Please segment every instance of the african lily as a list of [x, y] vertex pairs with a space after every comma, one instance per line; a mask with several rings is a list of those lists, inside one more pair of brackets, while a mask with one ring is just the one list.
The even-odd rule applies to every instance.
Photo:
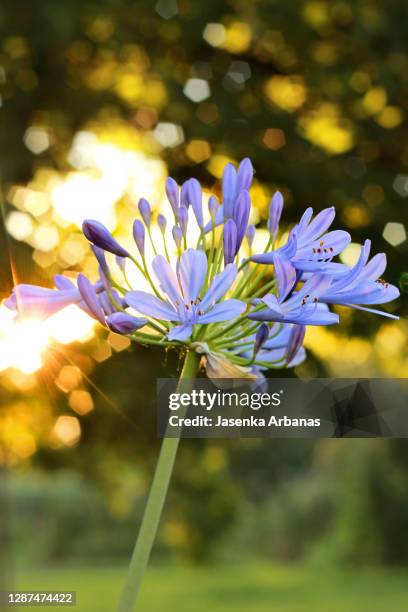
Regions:
[[[253, 253], [257, 228], [250, 224], [251, 210], [250, 188], [253, 178], [253, 168], [249, 159], [244, 159], [237, 168], [227, 163], [222, 180], [222, 201], [211, 195], [205, 211], [201, 184], [195, 179], [188, 179], [180, 188], [174, 179], [167, 180], [165, 189], [170, 208], [168, 217], [161, 213], [157, 217], [160, 241], [153, 236], [154, 216], [149, 202], [141, 197], [138, 206], [141, 219], [135, 219], [131, 240], [123, 247], [105, 226], [96, 220], [85, 220], [82, 230], [89, 241], [98, 264], [99, 278], [93, 283], [80, 273], [75, 283], [60, 274], [55, 277], [55, 289], [18, 284], [5, 304], [23, 316], [47, 317], [70, 304], [76, 304], [105, 327], [142, 345], [154, 345], [177, 350], [185, 357], [180, 379], [186, 391], [201, 363], [209, 377], [216, 379], [245, 378], [255, 381], [261, 380], [267, 370], [297, 366], [306, 358], [303, 342], [307, 326], [338, 324], [340, 316], [330, 310], [329, 305], [340, 304], [392, 316], [366, 307], [391, 301], [399, 295], [398, 289], [379, 279], [385, 268], [385, 256], [381, 254], [368, 261], [370, 242], [365, 242], [357, 265], [351, 268], [333, 260], [350, 242], [350, 235], [342, 230], [328, 231], [335, 218], [335, 208], [326, 208], [313, 217], [313, 209], [307, 209], [283, 246], [275, 249], [283, 207], [283, 196], [278, 191], [271, 199], [267, 226], [270, 238], [264, 253]], [[177, 450], [179, 438], [165, 438], [119, 608], [119, 612], [129, 612], [134, 606], [156, 533]], [[134, 282], [130, 283], [128, 271], [132, 268]], [[155, 256], [149, 255], [150, 246]]]

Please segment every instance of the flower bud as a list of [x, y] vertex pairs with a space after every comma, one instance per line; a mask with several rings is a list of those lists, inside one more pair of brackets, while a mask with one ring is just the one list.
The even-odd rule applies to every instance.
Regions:
[[250, 204], [250, 197], [248, 191], [244, 190], [239, 195], [234, 205], [233, 214], [233, 218], [235, 222], [237, 230], [237, 238], [236, 251], [238, 252], [246, 232], [249, 218], [251, 205]]
[[98, 262], [100, 267], [103, 271], [105, 275], [109, 275], [109, 271], [105, 255], [105, 251], [101, 248], [93, 244], [92, 243], [91, 248]]
[[172, 232], [173, 238], [178, 249], [180, 250], [183, 236], [183, 233], [180, 227], [176, 225], [174, 225], [172, 229]]
[[208, 204], [208, 208], [210, 215], [212, 223], [215, 223], [218, 207], [219, 209], [219, 203], [217, 198], [213, 195], [209, 197]]
[[109, 299], [109, 297], [106, 291], [104, 291], [99, 294], [99, 299], [100, 303], [105, 315], [108, 316], [114, 313], [116, 311], [115, 310], [112, 304]]
[[163, 236], [164, 236], [167, 224], [167, 222], [166, 218], [163, 214], [159, 214], [157, 220], [158, 225], [161, 232]]
[[188, 220], [188, 210], [186, 206], [182, 205], [179, 207], [178, 214], [178, 221], [184, 237], [186, 237], [187, 232]]
[[145, 239], [145, 228], [140, 220], [135, 220], [133, 226], [133, 236], [137, 247], [141, 256], [144, 257]]
[[237, 175], [235, 167], [230, 163], [225, 166], [222, 178], [222, 191], [224, 211], [224, 215], [226, 219], [232, 216], [233, 205], [235, 198], [236, 187], [236, 183]]
[[62, 290], [75, 290], [76, 288], [74, 284], [70, 279], [65, 276], [60, 274], [56, 274], [55, 276], [54, 274], [54, 284], [57, 289]]
[[258, 329], [256, 334], [253, 351], [253, 355], [256, 356], [259, 351], [268, 339], [270, 330], [269, 329], [268, 325], [266, 323], [262, 323]]
[[122, 257], [118, 256], [116, 256], [116, 262], [121, 271], [124, 272], [125, 270], [126, 263], [126, 259]]
[[184, 206], [188, 209], [189, 202], [188, 185], [189, 181], [187, 180], [182, 184], [180, 192], [180, 206]]
[[138, 205], [139, 211], [146, 226], [148, 228], [150, 227], [151, 219], [151, 208], [149, 203], [145, 198], [141, 198]]
[[148, 321], [146, 319], [132, 316], [122, 312], [116, 312], [108, 316], [106, 321], [109, 328], [113, 331], [117, 333], [126, 335], [134, 332], [146, 325]]
[[256, 231], [256, 230], [254, 225], [249, 225], [246, 232], [246, 236], [248, 243], [249, 248], [251, 248], [255, 237]]
[[239, 195], [242, 190], [249, 190], [252, 183], [253, 177], [254, 172], [252, 164], [249, 158], [244, 158], [239, 165], [237, 173], [236, 187], [235, 198]]
[[267, 226], [273, 240], [275, 240], [278, 231], [279, 223], [281, 216], [283, 208], [283, 197], [280, 191], [277, 191], [271, 199], [269, 209], [269, 216]]
[[237, 228], [235, 223], [232, 219], [228, 219], [224, 226], [223, 238], [224, 256], [224, 264], [226, 265], [234, 261], [237, 250]]
[[177, 215], [177, 211], [179, 206], [179, 188], [177, 183], [172, 177], [168, 177], [166, 181], [165, 188], [167, 197], [170, 203], [175, 216]]
[[294, 325], [291, 332], [288, 344], [286, 363], [290, 364], [298, 352], [302, 345], [305, 335], [306, 329], [306, 325]]
[[188, 197], [194, 212], [197, 222], [198, 226], [202, 229], [204, 225], [203, 219], [202, 198], [202, 189], [200, 184], [197, 179], [193, 178], [188, 181]]
[[107, 228], [101, 223], [95, 220], [85, 220], [82, 226], [83, 232], [87, 239], [96, 246], [104, 250], [123, 257], [128, 257], [129, 253], [115, 240]]

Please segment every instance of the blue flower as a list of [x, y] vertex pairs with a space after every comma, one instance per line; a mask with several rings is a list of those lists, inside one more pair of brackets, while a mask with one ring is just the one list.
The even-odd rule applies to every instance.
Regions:
[[335, 208], [331, 207], [323, 210], [312, 219], [314, 209], [308, 208], [303, 215], [298, 225], [291, 231], [286, 244], [280, 248], [270, 252], [252, 256], [251, 260], [258, 263], [267, 264], [274, 264], [280, 297], [284, 299], [292, 290], [304, 272], [315, 272], [327, 274], [338, 274], [344, 271], [344, 265], [331, 262], [332, 258], [342, 252], [351, 240], [349, 233], [342, 230], [338, 230], [327, 232], [335, 217]]
[[387, 283], [380, 278], [386, 267], [386, 257], [384, 253], [377, 254], [368, 262], [371, 246], [371, 241], [367, 239], [361, 249], [359, 260], [347, 273], [335, 278], [330, 286], [320, 296], [320, 301], [330, 304], [340, 304], [386, 316], [393, 318], [399, 318], [388, 313], [374, 309], [362, 307], [361, 305], [366, 305], [381, 304], [389, 302], [397, 298], [400, 294], [398, 288], [392, 285]]
[[204, 252], [199, 250], [189, 249], [181, 255], [175, 272], [165, 258], [159, 255], [154, 258], [152, 266], [162, 291], [167, 299], [162, 299], [143, 291], [131, 291], [126, 294], [125, 299], [127, 304], [142, 314], [161, 320], [179, 323], [169, 331], [168, 340], [186, 341], [191, 337], [194, 324], [205, 324], [224, 321], [233, 319], [243, 313], [246, 307], [245, 303], [236, 299], [228, 299], [220, 302], [235, 280], [238, 271], [234, 264], [228, 264], [223, 271], [214, 278], [208, 290], [200, 297], [207, 271], [207, 258]]
[[329, 311], [327, 305], [319, 302], [319, 298], [329, 287], [332, 281], [331, 277], [322, 275], [313, 275], [313, 277], [306, 281], [300, 290], [294, 293], [288, 299], [283, 300], [272, 294], [265, 295], [258, 303], [265, 304], [266, 309], [253, 311], [248, 315], [249, 319], [261, 321], [272, 321], [284, 323], [294, 323], [300, 325], [328, 325], [338, 323], [339, 319], [338, 315]]

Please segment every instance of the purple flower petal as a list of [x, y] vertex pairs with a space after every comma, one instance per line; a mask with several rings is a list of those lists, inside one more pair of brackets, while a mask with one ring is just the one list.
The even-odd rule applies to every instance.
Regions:
[[349, 233], [343, 230], [335, 230], [324, 235], [321, 239], [298, 248], [294, 260], [295, 262], [304, 258], [309, 259], [313, 259], [314, 256], [317, 259], [328, 259], [342, 252], [351, 241], [351, 237]]
[[279, 315], [283, 315], [283, 311], [281, 306], [277, 298], [274, 294], [266, 294], [262, 299], [263, 302], [267, 305], [268, 309], [273, 311], [274, 312]]
[[216, 304], [208, 311], [204, 315], [200, 315], [197, 322], [200, 324], [205, 324], [215, 322], [220, 322], [232, 319], [242, 314], [246, 308], [246, 304], [240, 300], [234, 299], [228, 299]]
[[340, 279], [336, 281], [332, 288], [338, 291], [344, 288], [352, 286], [353, 282], [359, 280], [360, 274], [364, 267], [368, 259], [370, 251], [371, 244], [371, 240], [366, 240], [362, 248], [361, 249], [359, 259], [355, 265], [348, 274], [343, 275]]
[[179, 321], [179, 316], [175, 309], [168, 303], [151, 294], [143, 291], [136, 290], [128, 292], [125, 296], [125, 301], [129, 306], [142, 314], [158, 319], [166, 321]]
[[296, 233], [298, 233], [298, 235], [302, 234], [306, 229], [313, 215], [313, 209], [312, 207], [308, 207], [304, 212], [302, 216], [296, 229]]
[[235, 264], [228, 264], [222, 272], [215, 276], [209, 288], [203, 297], [201, 303], [201, 309], [205, 311], [221, 299], [230, 288], [234, 282], [237, 275], [237, 268]]
[[94, 287], [90, 281], [81, 273], [77, 276], [77, 282], [79, 291], [84, 302], [95, 319], [105, 326], [105, 316]]
[[282, 254], [276, 252], [274, 257], [275, 275], [278, 285], [280, 301], [283, 301], [293, 289], [295, 286], [297, 278], [296, 270], [290, 261]]
[[188, 323], [183, 324], [175, 327], [171, 329], [167, 336], [170, 341], [176, 340], [179, 341], [186, 341], [191, 337], [193, 329], [192, 325]]
[[65, 276], [60, 274], [56, 274], [55, 276], [54, 274], [54, 284], [57, 289], [62, 290], [77, 290], [76, 286], [75, 285], [70, 279]]
[[360, 275], [360, 280], [371, 280], [375, 281], [382, 276], [386, 268], [387, 261], [385, 253], [377, 254], [369, 261]]
[[299, 243], [303, 244], [306, 242], [311, 242], [315, 240], [321, 236], [329, 228], [333, 221], [335, 217], [335, 207], [331, 207], [321, 211], [316, 216], [308, 225], [302, 232], [301, 237], [299, 234]]
[[204, 252], [200, 250], [188, 249], [181, 256], [177, 266], [177, 274], [179, 282], [185, 302], [194, 302], [199, 295], [203, 286], [207, 271], [207, 258]]
[[160, 287], [164, 293], [168, 296], [172, 303], [177, 307], [178, 304], [183, 301], [180, 291], [180, 289], [177, 277], [172, 267], [162, 255], [157, 255], [153, 260], [152, 267], [159, 281]]
[[332, 282], [331, 277], [324, 275], [315, 275], [305, 282], [301, 289], [293, 295], [290, 299], [285, 302], [284, 307], [285, 309], [293, 309], [299, 307], [303, 301], [314, 301], [324, 294], [330, 286]]

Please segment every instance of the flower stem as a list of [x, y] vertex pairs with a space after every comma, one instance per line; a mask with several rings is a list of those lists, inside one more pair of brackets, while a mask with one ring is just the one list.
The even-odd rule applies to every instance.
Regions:
[[[134, 612], [142, 581], [157, 531], [171, 476], [180, 439], [181, 427], [178, 437], [164, 437], [157, 465], [138, 536], [132, 556], [118, 609], [118, 612]], [[186, 356], [179, 382], [179, 387], [186, 391], [192, 386], [188, 379], [193, 379], [197, 373], [199, 355], [190, 349]]]

